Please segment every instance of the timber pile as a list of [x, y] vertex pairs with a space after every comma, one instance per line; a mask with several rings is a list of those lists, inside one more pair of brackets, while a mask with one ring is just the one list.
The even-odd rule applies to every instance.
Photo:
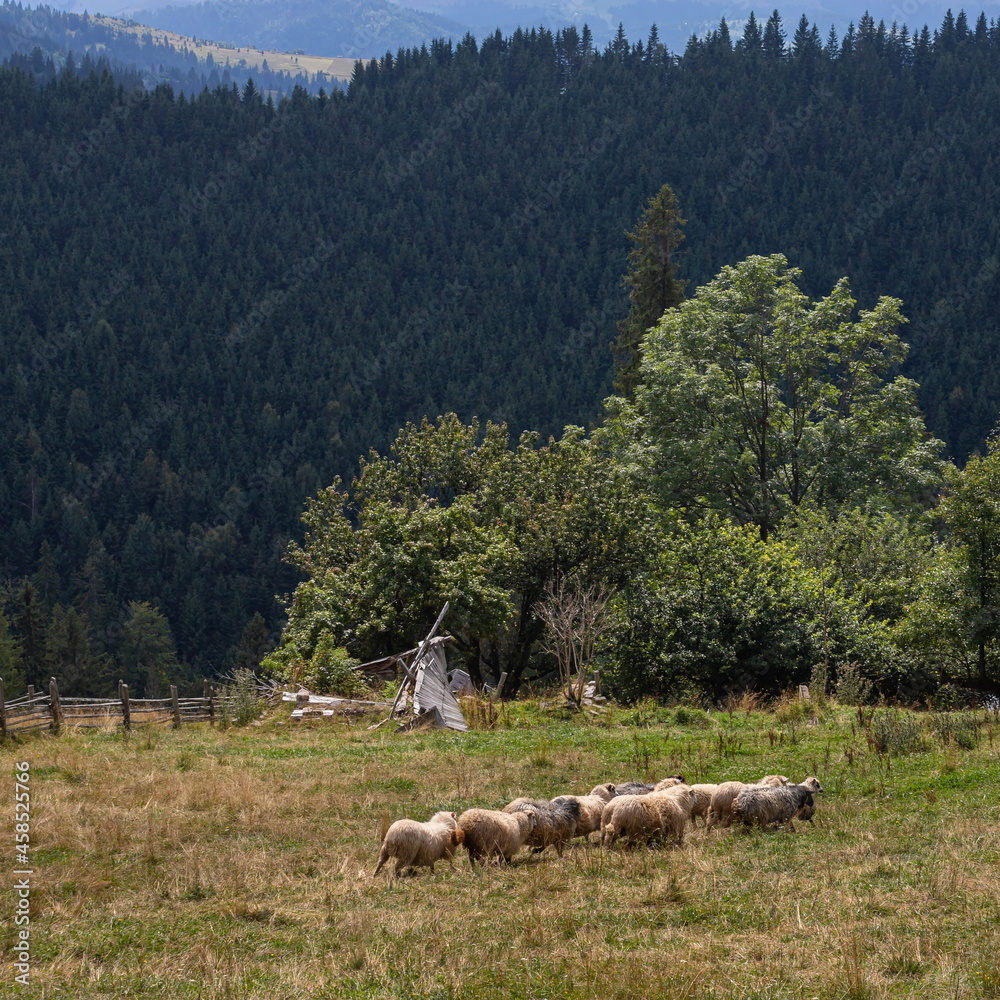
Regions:
[[282, 692], [282, 701], [296, 701], [296, 707], [291, 714], [291, 720], [300, 721], [304, 719], [330, 717], [337, 715], [359, 715], [376, 710], [384, 710], [392, 707], [388, 702], [353, 699], [316, 695], [301, 687], [297, 692]]

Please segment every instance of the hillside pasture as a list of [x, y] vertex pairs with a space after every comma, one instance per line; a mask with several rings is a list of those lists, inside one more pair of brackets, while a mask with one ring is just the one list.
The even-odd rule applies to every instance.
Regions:
[[[505, 707], [490, 730], [398, 734], [365, 728], [370, 720], [291, 724], [284, 709], [251, 728], [80, 732], [28, 738], [4, 746], [5, 801], [13, 818], [14, 764], [30, 763], [32, 865], [30, 986], [13, 984], [13, 923], [3, 924], [4, 994], [58, 998], [511, 998], [817, 998], [979, 998], [1000, 996], [1000, 782], [995, 714], [980, 712], [952, 729], [927, 713], [896, 715], [916, 725], [918, 737], [901, 756], [877, 752], [870, 714], [835, 707], [720, 713], [643, 706], [582, 716], [525, 702]], [[601, 849], [597, 843], [572, 842], [562, 855], [519, 853], [510, 866], [471, 870], [464, 850], [429, 874], [372, 877], [382, 833], [393, 820], [476, 806], [498, 809], [515, 797], [583, 793], [599, 782], [648, 779], [680, 771], [691, 781], [818, 774], [824, 786], [814, 824], [798, 823], [796, 833], [694, 829], [681, 848]]]
[[150, 34], [157, 44], [168, 44], [179, 50], [186, 49], [195, 54], [203, 64], [210, 54], [220, 72], [228, 65], [232, 68], [244, 66], [251, 70], [259, 70], [266, 59], [271, 71], [315, 74], [321, 72], [344, 82], [348, 81], [351, 77], [356, 60], [352, 58], [303, 54], [258, 49], [246, 46], [238, 47], [225, 46], [203, 39], [195, 39], [161, 29], [155, 28], [116, 18], [96, 16], [94, 20], [116, 31], [141, 37]]

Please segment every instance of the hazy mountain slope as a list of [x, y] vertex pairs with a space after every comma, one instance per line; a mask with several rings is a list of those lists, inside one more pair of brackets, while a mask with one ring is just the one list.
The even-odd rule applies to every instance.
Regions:
[[209, 0], [191, 5], [141, 9], [132, 14], [136, 20], [183, 34], [244, 46], [359, 58], [374, 57], [402, 47], [418, 46], [436, 37], [461, 37], [467, 29], [462, 24], [380, 0]]

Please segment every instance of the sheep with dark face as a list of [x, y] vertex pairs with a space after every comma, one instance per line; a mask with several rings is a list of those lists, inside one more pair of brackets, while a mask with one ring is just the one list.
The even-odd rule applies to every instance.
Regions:
[[454, 812], [438, 812], [428, 821], [423, 823], [408, 819], [397, 820], [388, 829], [382, 843], [379, 860], [373, 874], [377, 875], [390, 858], [396, 858], [395, 872], [397, 878], [405, 868], [429, 867], [433, 874], [435, 862], [445, 859], [453, 869], [453, 856], [458, 845], [462, 843], [464, 835], [458, 828]]
[[798, 816], [811, 819], [814, 811], [813, 790], [802, 785], [786, 785], [774, 787], [750, 786], [740, 791], [732, 805], [733, 821], [742, 823], [745, 827], [778, 825], [794, 832], [792, 820]]
[[463, 842], [469, 853], [470, 865], [474, 868], [476, 860], [500, 857], [508, 864], [512, 857], [524, 844], [536, 825], [537, 814], [534, 810], [509, 813], [485, 809], [473, 808], [462, 813], [457, 820], [458, 829], [463, 833]]
[[535, 825], [525, 842], [526, 846], [533, 847], [537, 854], [550, 845], [555, 847], [557, 856], [561, 857], [564, 843], [576, 836], [581, 811], [579, 802], [573, 797], [561, 797], [551, 801], [534, 800], [522, 797], [514, 800], [502, 809], [503, 813], [530, 812], [535, 814]]
[[710, 828], [715, 825], [720, 825], [725, 828], [730, 826], [732, 822], [732, 804], [739, 792], [748, 787], [762, 786], [767, 787], [774, 787], [788, 784], [788, 778], [782, 775], [768, 775], [753, 783], [747, 783], [736, 781], [722, 782], [713, 793], [706, 818], [706, 826]]

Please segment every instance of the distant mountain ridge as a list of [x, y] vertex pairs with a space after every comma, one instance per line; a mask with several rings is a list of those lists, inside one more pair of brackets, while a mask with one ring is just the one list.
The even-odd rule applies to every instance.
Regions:
[[272, 53], [272, 66], [254, 54], [199, 49], [181, 38], [128, 21], [64, 12], [45, 7], [27, 8], [6, 1], [0, 4], [0, 60], [28, 69], [39, 79], [49, 78], [69, 65], [101, 64], [130, 82], [129, 88], [140, 81], [147, 90], [164, 83], [192, 97], [204, 89], [235, 84], [242, 88], [251, 76], [259, 90], [279, 99], [290, 94], [297, 85], [312, 93], [338, 86], [334, 78], [347, 78], [351, 64], [345, 60], [338, 68], [331, 60], [304, 60], [302, 67], [285, 57], [282, 67]]
[[183, 34], [237, 45], [306, 53], [321, 53], [360, 59], [374, 57], [399, 48], [418, 47], [436, 37], [462, 38], [468, 28], [460, 23], [381, 0], [345, 0], [332, 4], [323, 0], [206, 0], [189, 6], [174, 5], [134, 11], [132, 15], [137, 21]]

